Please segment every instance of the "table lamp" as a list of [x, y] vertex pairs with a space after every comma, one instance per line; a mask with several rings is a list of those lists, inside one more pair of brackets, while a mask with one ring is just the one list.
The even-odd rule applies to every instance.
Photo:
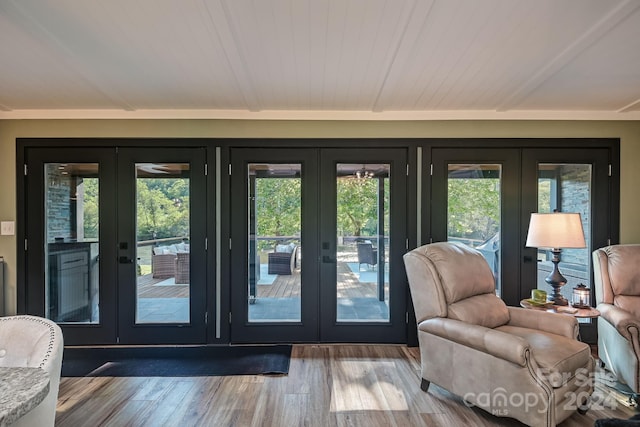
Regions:
[[553, 212], [555, 213], [532, 213], [530, 221], [526, 244], [527, 247], [535, 247], [539, 248], [550, 249], [553, 255], [553, 271], [545, 278], [545, 282], [551, 285], [553, 289], [553, 294], [549, 296], [549, 300], [556, 305], [568, 305], [567, 299], [562, 296], [559, 289], [566, 284], [566, 278], [562, 276], [558, 268], [562, 248], [585, 248], [586, 246], [580, 214], [576, 213]]

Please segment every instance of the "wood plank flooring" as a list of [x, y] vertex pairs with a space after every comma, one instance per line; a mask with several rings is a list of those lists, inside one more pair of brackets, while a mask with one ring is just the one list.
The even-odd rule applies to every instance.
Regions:
[[[419, 349], [398, 345], [294, 345], [289, 374], [285, 376], [251, 376], [151, 378], [62, 378], [60, 386], [56, 425], [61, 427], [98, 426], [267, 426], [281, 427], [296, 426], [448, 426], [522, 426], [519, 422], [506, 418], [496, 418], [476, 408], [467, 408], [461, 399], [432, 384], [428, 394], [420, 391], [420, 362]], [[585, 415], [575, 414], [559, 426], [564, 427], [592, 426], [596, 419], [605, 417], [630, 418], [636, 410], [625, 406], [626, 400], [614, 394], [603, 384], [597, 383], [594, 400], [606, 404], [604, 408], [591, 410]]]

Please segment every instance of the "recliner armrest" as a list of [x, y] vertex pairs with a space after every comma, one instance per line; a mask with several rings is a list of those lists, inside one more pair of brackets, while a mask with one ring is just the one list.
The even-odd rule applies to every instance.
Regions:
[[601, 303], [596, 307], [600, 313], [601, 317], [615, 327], [618, 332], [630, 342], [634, 337], [637, 342], [640, 329], [640, 320], [635, 317], [629, 312], [611, 304], [605, 303]]
[[477, 325], [467, 323], [453, 319], [437, 317], [425, 320], [418, 325], [418, 330], [438, 336], [492, 355], [499, 358], [522, 366], [526, 366], [527, 356], [529, 349], [529, 345], [526, 340], [520, 337], [503, 332]]
[[514, 326], [540, 330], [558, 335], [564, 336], [571, 339], [577, 339], [579, 331], [579, 327], [577, 319], [572, 316], [525, 308], [508, 306], [510, 319], [508, 326]]

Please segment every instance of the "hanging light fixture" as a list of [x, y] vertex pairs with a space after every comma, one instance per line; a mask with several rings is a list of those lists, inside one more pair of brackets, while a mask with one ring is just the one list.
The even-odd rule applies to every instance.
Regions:
[[354, 176], [358, 179], [369, 179], [374, 177], [374, 173], [371, 171], [367, 171], [364, 164], [363, 164], [361, 169], [356, 171]]

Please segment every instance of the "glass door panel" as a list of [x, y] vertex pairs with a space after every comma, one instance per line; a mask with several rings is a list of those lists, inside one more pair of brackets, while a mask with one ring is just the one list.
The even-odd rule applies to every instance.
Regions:
[[389, 322], [389, 262], [390, 186], [390, 164], [360, 164], [338, 163], [336, 167], [336, 226], [337, 256], [336, 280], [337, 322]]
[[190, 182], [190, 165], [186, 163], [135, 163], [136, 193], [136, 307], [135, 324], [154, 323], [190, 323], [190, 317]]
[[206, 197], [205, 152], [203, 148], [184, 147], [180, 148], [119, 148], [118, 153], [118, 323], [120, 344], [143, 344], [150, 343], [177, 344], [204, 343], [206, 339], [207, 306], [206, 233]]
[[[581, 283], [591, 288], [591, 240], [592, 172], [592, 164], [544, 163], [538, 164], [537, 212], [541, 213], [560, 212], [580, 214], [587, 248], [579, 249], [561, 249], [560, 262], [558, 266], [561, 273], [567, 281], [565, 285], [560, 288], [560, 292], [568, 301], [572, 300], [571, 294], [573, 287]], [[537, 249], [537, 275], [536, 287], [546, 291], [549, 295], [553, 292], [550, 286], [544, 280], [553, 270], [551, 250]]]
[[27, 177], [24, 192], [26, 202], [25, 241], [25, 307], [18, 309], [27, 313], [48, 318], [61, 325], [67, 345], [102, 344], [114, 343], [117, 339], [116, 317], [117, 271], [116, 256], [116, 216], [113, 211], [116, 204], [116, 149], [98, 148], [75, 149], [60, 147], [30, 147], [26, 153]]
[[249, 342], [255, 343], [317, 341], [318, 329], [318, 215], [318, 153], [317, 149], [235, 148], [230, 151], [232, 173], [230, 178], [231, 210], [230, 257], [231, 273], [231, 340], [236, 343]]
[[462, 243], [478, 250], [486, 260], [494, 275], [497, 295], [501, 296], [500, 240], [501, 220], [502, 164], [448, 164], [447, 185], [447, 241], [453, 241]]
[[407, 185], [407, 151], [401, 148], [372, 148], [368, 149], [320, 149], [320, 203], [318, 213], [320, 220], [320, 293], [320, 341], [327, 342], [406, 342], [406, 278], [402, 259], [407, 245], [406, 197]]
[[249, 163], [247, 167], [247, 190], [249, 211], [248, 222], [248, 244], [247, 301], [248, 319], [249, 323], [272, 322], [301, 322], [302, 266], [302, 183], [301, 179], [302, 167], [301, 163]]
[[[561, 249], [559, 267], [560, 273], [567, 279], [567, 283], [560, 288], [560, 293], [570, 302], [572, 290], [576, 285], [582, 283], [591, 289], [591, 302], [595, 302], [592, 280], [591, 252], [595, 249], [607, 245], [611, 226], [611, 194], [609, 170], [609, 149], [582, 147], [578, 149], [562, 148], [524, 149], [522, 156], [522, 193], [521, 242], [526, 242], [531, 212], [547, 213], [556, 211], [568, 213], [575, 212], [580, 213], [585, 239], [586, 247], [579, 249]], [[521, 266], [521, 298], [529, 298], [533, 289], [542, 289], [551, 295], [552, 287], [544, 281], [553, 268], [551, 251], [532, 247], [523, 247], [523, 262]], [[596, 342], [595, 323], [587, 319], [580, 319], [581, 339], [586, 342]]]
[[231, 149], [231, 262], [232, 342], [406, 342], [406, 280], [401, 258], [406, 250], [406, 149], [250, 149]]
[[431, 236], [422, 237], [428, 242], [457, 241], [476, 249], [482, 254], [494, 276], [496, 293], [500, 297], [509, 305], [518, 305], [520, 300], [520, 289], [518, 285], [519, 271], [519, 251], [520, 243], [518, 239], [519, 218], [516, 214], [519, 210], [519, 188], [520, 176], [519, 153], [518, 149], [473, 148], [434, 148], [431, 153], [433, 169], [431, 184], [432, 192], [431, 205], [422, 207], [432, 212], [431, 225], [425, 224], [426, 229], [431, 229]]
[[99, 187], [99, 163], [44, 163], [45, 244], [44, 249], [46, 266], [45, 271], [45, 317], [59, 323], [69, 323], [92, 324], [100, 323], [99, 236], [99, 213], [100, 208]]

